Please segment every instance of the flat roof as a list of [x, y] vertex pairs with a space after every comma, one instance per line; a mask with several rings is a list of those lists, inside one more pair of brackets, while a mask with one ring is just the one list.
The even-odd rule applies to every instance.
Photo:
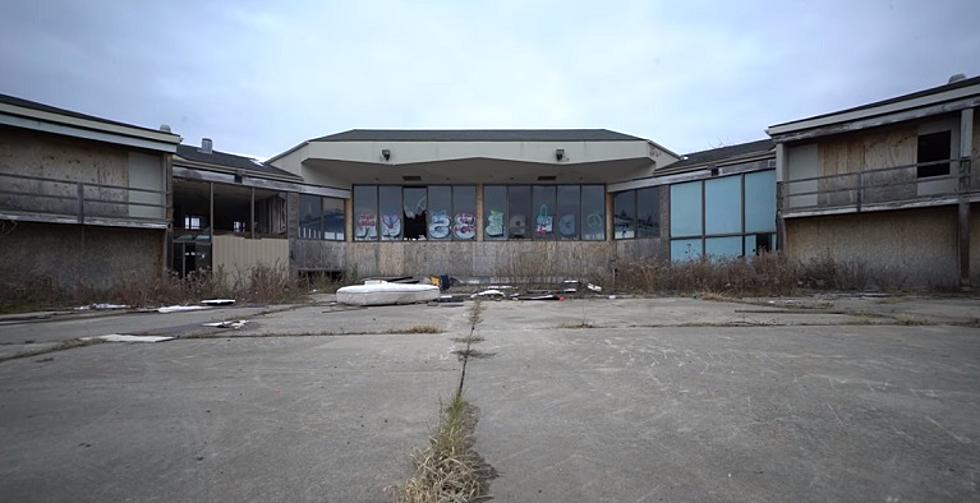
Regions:
[[57, 114], [80, 119], [112, 125], [136, 129], [159, 134], [169, 134], [178, 137], [175, 133], [160, 130], [107, 119], [57, 107], [9, 95], [0, 94], [0, 103], [51, 113]]
[[506, 141], [511, 142], [534, 141], [550, 142], [571, 141], [650, 141], [646, 139], [605, 129], [439, 129], [353, 129], [343, 132], [316, 138], [309, 141], [385, 141], [458, 142]]

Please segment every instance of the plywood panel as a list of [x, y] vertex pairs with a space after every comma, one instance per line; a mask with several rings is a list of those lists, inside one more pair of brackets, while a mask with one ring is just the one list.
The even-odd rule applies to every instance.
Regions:
[[260, 264], [272, 267], [288, 268], [289, 260], [289, 244], [287, 239], [248, 239], [243, 237], [230, 235], [215, 235], [214, 239], [213, 256], [213, 267], [217, 270], [223, 270], [233, 280], [248, 274], [251, 269]]

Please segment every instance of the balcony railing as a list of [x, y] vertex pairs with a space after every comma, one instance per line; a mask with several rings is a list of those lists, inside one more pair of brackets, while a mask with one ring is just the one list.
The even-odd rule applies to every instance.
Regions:
[[159, 190], [75, 181], [17, 174], [0, 173], [0, 218], [16, 220], [139, 227], [166, 228], [166, 194]]
[[971, 199], [980, 195], [980, 180], [975, 169], [971, 169], [973, 159], [965, 158], [930, 162], [822, 176], [785, 180], [778, 185], [778, 198], [783, 215], [818, 213], [856, 212], [883, 209], [950, 204], [964, 197]]

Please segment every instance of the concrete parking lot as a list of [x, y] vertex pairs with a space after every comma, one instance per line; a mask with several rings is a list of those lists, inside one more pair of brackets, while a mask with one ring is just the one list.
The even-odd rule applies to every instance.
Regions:
[[[499, 474], [489, 487], [496, 501], [961, 501], [978, 499], [980, 427], [980, 300], [968, 298], [845, 298], [754, 299], [752, 303], [676, 298], [487, 303], [481, 330], [483, 358], [470, 360], [465, 392], [480, 411], [475, 447]], [[349, 309], [319, 298], [320, 304], [269, 308], [236, 308], [173, 314], [129, 314], [0, 322], [0, 344], [10, 355], [33, 346], [103, 333], [168, 334], [179, 338], [155, 344], [105, 343], [0, 362], [0, 494], [9, 501], [386, 501], [385, 489], [411, 475], [413, 449], [421, 448], [438, 421], [438, 409], [457, 383], [459, 366], [451, 338], [465, 333], [468, 305], [423, 305]], [[251, 319], [243, 329], [221, 331], [200, 326], [217, 319]], [[424, 325], [442, 333], [406, 333]]]

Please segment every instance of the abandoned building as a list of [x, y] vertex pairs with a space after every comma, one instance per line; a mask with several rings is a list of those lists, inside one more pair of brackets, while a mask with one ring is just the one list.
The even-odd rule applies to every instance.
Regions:
[[785, 254], [805, 261], [827, 257], [838, 262], [863, 263], [875, 276], [892, 278], [897, 286], [925, 285], [943, 287], [969, 284], [980, 268], [980, 220], [976, 207], [980, 199], [980, 179], [972, 166], [980, 140], [974, 109], [980, 104], [980, 78], [953, 78], [948, 84], [891, 99], [769, 127], [768, 132], [774, 140], [779, 188], [779, 211]]
[[131, 278], [159, 277], [166, 272], [167, 231], [170, 221], [169, 208], [170, 158], [181, 139], [168, 130], [149, 129], [111, 121], [0, 94], [0, 289], [9, 294], [20, 287], [39, 291], [72, 289], [80, 287], [96, 289], [106, 288]]
[[650, 140], [603, 129], [547, 130], [353, 130], [308, 140], [264, 162], [214, 149], [211, 139], [189, 146], [172, 132], [122, 124], [11, 97], [0, 96], [0, 232], [0, 280], [4, 285], [45, 283], [57, 288], [104, 288], [133, 277], [221, 270], [232, 280], [259, 264], [288, 269], [295, 274], [357, 273], [360, 277], [442, 274], [491, 280], [520, 275], [554, 276], [585, 271], [605, 276], [627, 261], [742, 258], [777, 249], [796, 259], [859, 263], [868, 270], [891, 276], [899, 286], [967, 286], [980, 268], [980, 230], [978, 176], [971, 168], [979, 143], [973, 110], [980, 102], [980, 78], [972, 78], [868, 105], [768, 127], [769, 139], [679, 155]]

